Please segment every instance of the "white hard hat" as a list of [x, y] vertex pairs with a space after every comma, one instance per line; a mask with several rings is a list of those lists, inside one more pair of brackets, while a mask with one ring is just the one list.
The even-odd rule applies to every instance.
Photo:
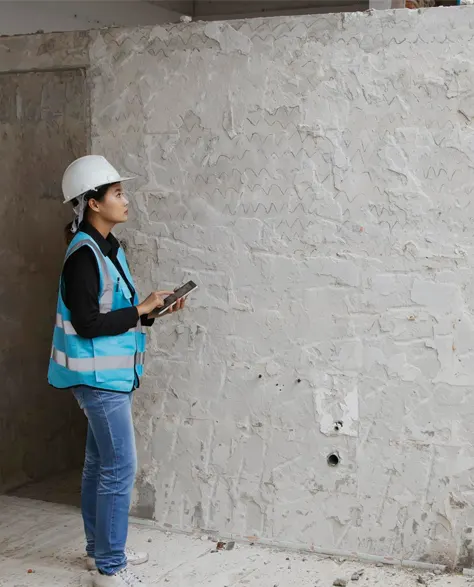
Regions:
[[114, 167], [102, 156], [92, 155], [88, 155], [77, 159], [70, 164], [64, 173], [62, 181], [62, 189], [64, 197], [64, 203], [69, 202], [89, 191], [94, 190], [103, 185], [122, 182], [134, 179], [133, 177], [122, 177]]

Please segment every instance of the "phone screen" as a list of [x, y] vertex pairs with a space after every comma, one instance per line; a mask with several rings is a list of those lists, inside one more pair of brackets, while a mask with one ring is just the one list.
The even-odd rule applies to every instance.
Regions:
[[186, 296], [194, 290], [197, 289], [197, 285], [193, 281], [189, 281], [189, 282], [177, 289], [174, 293], [167, 297], [164, 301], [164, 306], [155, 310], [153, 313], [154, 314], [159, 316], [166, 312], [169, 308], [177, 302], [177, 300]]

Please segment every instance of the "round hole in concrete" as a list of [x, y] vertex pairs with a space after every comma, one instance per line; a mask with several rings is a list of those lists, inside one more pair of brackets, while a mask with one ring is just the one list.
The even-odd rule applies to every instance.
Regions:
[[327, 462], [329, 466], [334, 467], [338, 466], [340, 462], [340, 458], [338, 454], [339, 453], [330, 453], [327, 458]]

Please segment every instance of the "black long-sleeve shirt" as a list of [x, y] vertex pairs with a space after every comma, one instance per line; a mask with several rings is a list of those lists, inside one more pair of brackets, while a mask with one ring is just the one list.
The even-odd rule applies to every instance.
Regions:
[[[113, 336], [121, 334], [136, 326], [140, 318], [135, 306], [100, 314], [99, 300], [100, 288], [100, 276], [96, 258], [92, 250], [84, 245], [70, 256], [64, 265], [62, 277], [64, 303], [71, 312], [71, 322], [79, 336], [90, 339], [102, 336]], [[131, 284], [127, 279], [117, 257], [120, 244], [111, 233], [106, 239], [90, 224], [83, 222], [79, 229], [92, 237], [99, 247], [104, 256], [109, 257], [117, 269], [127, 285], [133, 298], [135, 291]], [[145, 316], [141, 316], [141, 323], [146, 326], [151, 326], [155, 321]]]

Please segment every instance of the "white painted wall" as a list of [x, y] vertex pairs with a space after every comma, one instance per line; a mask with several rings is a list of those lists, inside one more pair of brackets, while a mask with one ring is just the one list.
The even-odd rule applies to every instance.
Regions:
[[107, 0], [103, 1], [79, 0], [62, 0], [46, 1], [40, 0], [28, 1], [16, 0], [14, 1], [0, 1], [0, 35], [28, 34], [40, 31], [44, 32], [82, 30], [112, 26], [152, 25], [178, 21], [181, 16], [177, 13], [141, 0]]
[[[151, 331], [146, 377], [135, 401], [140, 467], [136, 502], [139, 513], [154, 517], [165, 527], [189, 530], [197, 528], [282, 543], [472, 566], [474, 445], [474, 246], [474, 113], [472, 36], [474, 12], [471, 7], [422, 11], [374, 11], [365, 13], [156, 27], [99, 34], [91, 49], [93, 150], [106, 155], [123, 171], [138, 174], [131, 221], [124, 233], [141, 294], [193, 278], [201, 285], [182, 315], [161, 320]], [[329, 468], [326, 457], [337, 451], [341, 465]]]

